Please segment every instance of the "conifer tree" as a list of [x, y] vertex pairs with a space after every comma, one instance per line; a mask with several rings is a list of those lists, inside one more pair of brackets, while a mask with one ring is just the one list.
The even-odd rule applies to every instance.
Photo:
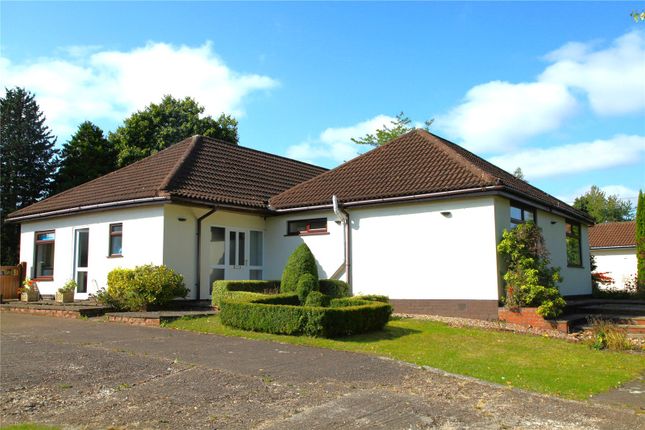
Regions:
[[56, 192], [61, 192], [106, 174], [116, 169], [116, 151], [114, 147], [106, 138], [102, 130], [92, 122], [86, 121], [81, 124], [75, 134], [62, 146], [60, 166], [55, 178]]
[[641, 292], [645, 292], [645, 193], [640, 189], [638, 197], [636, 216], [636, 228], [637, 260], [637, 274], [638, 290]]
[[5, 223], [5, 218], [9, 213], [33, 203], [47, 196], [52, 190], [52, 178], [58, 164], [57, 151], [54, 147], [56, 139], [45, 124], [45, 117], [35, 100], [35, 96], [23, 88], [7, 89], [4, 97], [0, 97], [0, 157], [1, 161], [0, 184], [0, 215], [1, 229], [0, 260], [3, 265], [12, 265], [18, 263], [18, 239], [19, 229], [18, 225]]

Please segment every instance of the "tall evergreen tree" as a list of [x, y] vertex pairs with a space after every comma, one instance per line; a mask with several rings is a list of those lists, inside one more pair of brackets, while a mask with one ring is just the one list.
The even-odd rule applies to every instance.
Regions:
[[180, 100], [168, 95], [158, 104], [151, 104], [143, 110], [133, 114], [125, 120], [123, 125], [109, 135], [109, 140], [118, 149], [117, 165], [121, 167], [146, 157], [186, 138], [197, 134], [217, 138], [234, 144], [238, 143], [237, 121], [229, 115], [221, 114], [216, 120], [210, 116], [200, 117], [204, 111], [204, 107], [200, 105], [193, 99], [189, 97]]
[[636, 216], [636, 233], [637, 255], [637, 279], [639, 292], [645, 292], [645, 193], [640, 189], [638, 198]]
[[11, 212], [33, 203], [48, 195], [52, 189], [52, 177], [56, 170], [58, 161], [55, 146], [56, 139], [45, 124], [45, 117], [35, 100], [34, 95], [23, 88], [7, 89], [5, 96], [0, 98], [0, 155], [1, 159], [0, 188], [1, 195], [0, 200], [1, 235], [0, 258], [2, 264], [16, 264], [18, 260], [18, 243], [19, 229], [18, 225], [5, 223], [6, 216]]
[[55, 177], [56, 192], [60, 192], [81, 184], [115, 170], [116, 166], [116, 151], [114, 147], [106, 138], [102, 130], [92, 122], [86, 121], [81, 124], [75, 134], [62, 146], [60, 167]]

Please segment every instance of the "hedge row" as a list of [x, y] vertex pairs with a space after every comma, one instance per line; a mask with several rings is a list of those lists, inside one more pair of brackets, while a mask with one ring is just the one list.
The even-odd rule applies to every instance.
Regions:
[[220, 280], [213, 283], [212, 296], [212, 305], [216, 307], [220, 307], [220, 302], [222, 298], [243, 297], [248, 300], [255, 298], [260, 298], [267, 294], [275, 294], [279, 292], [280, 285], [280, 281], [246, 280], [235, 281], [233, 280]]
[[[220, 307], [220, 302], [222, 298], [244, 297], [248, 300], [261, 297], [257, 294], [277, 294], [280, 290], [280, 281], [276, 280], [220, 280], [213, 283], [212, 298], [212, 304], [216, 307]], [[340, 280], [322, 279], [317, 282], [319, 282], [319, 291], [323, 294], [332, 298], [339, 298], [350, 296], [349, 285], [345, 282]]]
[[292, 300], [297, 301], [298, 297], [294, 294], [281, 294], [268, 297], [247, 297], [237, 296], [233, 298], [226, 297], [220, 301], [220, 317], [223, 324], [240, 329], [278, 334], [296, 335], [300, 334], [317, 337], [334, 337], [350, 335], [382, 329], [388, 321], [393, 309], [389, 304], [371, 300], [349, 299], [335, 299], [343, 300], [342, 305], [334, 307], [334, 302], [330, 308], [319, 307], [267, 304]]

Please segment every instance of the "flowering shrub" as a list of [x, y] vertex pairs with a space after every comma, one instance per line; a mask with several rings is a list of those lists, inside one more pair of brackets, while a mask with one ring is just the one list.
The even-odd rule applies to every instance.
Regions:
[[182, 275], [165, 266], [144, 265], [129, 269], [114, 269], [108, 275], [108, 289], [99, 291], [96, 296], [98, 301], [121, 310], [128, 310], [133, 311], [146, 310], [151, 306], [162, 306], [177, 297], [185, 297], [189, 291], [185, 288]]
[[540, 228], [532, 222], [518, 225], [510, 231], [504, 230], [502, 239], [497, 248], [498, 252], [506, 261], [508, 269], [503, 278], [506, 284], [506, 294], [505, 303], [507, 307], [538, 306], [537, 313], [544, 318], [555, 318], [561, 314], [566, 304], [555, 284], [562, 281], [558, 268], [550, 267], [550, 260]]
[[38, 288], [37, 283], [36, 281], [26, 277], [22, 284], [22, 287], [17, 289], [17, 291], [19, 295], [23, 293], [24, 292], [25, 293], [34, 294], [38, 292]]

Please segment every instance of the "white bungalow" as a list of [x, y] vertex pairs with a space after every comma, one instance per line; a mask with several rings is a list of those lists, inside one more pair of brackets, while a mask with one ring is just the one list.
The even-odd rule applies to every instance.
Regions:
[[10, 214], [9, 221], [21, 223], [20, 261], [26, 261], [32, 278], [37, 279], [42, 294], [51, 294], [69, 279], [78, 280], [76, 299], [82, 299], [106, 286], [108, 272], [117, 267], [131, 267], [147, 263], [168, 265], [183, 275], [192, 299], [210, 299], [211, 283], [218, 279], [279, 279], [287, 258], [297, 245], [306, 241], [317, 259], [321, 277], [348, 280], [354, 292], [389, 295], [397, 311], [496, 318], [498, 301], [503, 290], [502, 263], [495, 250], [504, 229], [532, 219], [541, 227], [554, 265], [561, 267], [564, 280], [560, 287], [563, 296], [591, 294], [588, 229], [592, 221], [583, 213], [450, 142], [418, 129], [331, 170], [201, 136], [189, 138], [141, 161]]

